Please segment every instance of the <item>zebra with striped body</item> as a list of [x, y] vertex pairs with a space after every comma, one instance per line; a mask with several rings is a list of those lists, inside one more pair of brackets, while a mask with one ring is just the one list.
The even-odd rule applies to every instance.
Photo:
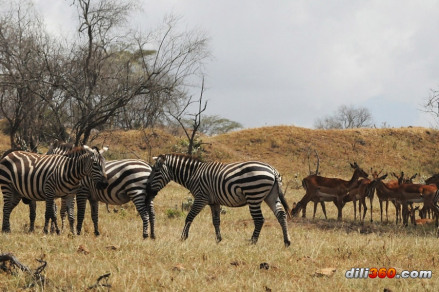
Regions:
[[[89, 178], [84, 178], [81, 182], [76, 197], [78, 211], [77, 218], [77, 235], [81, 233], [86, 207], [86, 201], [89, 200], [91, 208], [91, 215], [94, 225], [95, 235], [99, 235], [98, 220], [98, 202], [102, 202], [113, 205], [121, 205], [132, 201], [141, 217], [143, 222], [143, 238], [149, 237], [148, 232], [148, 226], [150, 223], [150, 235], [153, 240], [155, 236], [154, 228], [155, 224], [155, 215], [152, 196], [147, 196], [145, 191], [147, 181], [151, 172], [151, 167], [145, 161], [136, 159], [124, 159], [120, 160], [107, 161], [105, 166], [108, 182], [108, 187], [101, 189], [97, 188], [94, 182]], [[67, 210], [71, 231], [73, 232], [74, 219], [73, 212], [73, 199], [70, 198], [62, 200], [61, 214], [63, 222]], [[59, 144], [56, 141], [49, 150], [48, 153], [62, 154], [74, 146], [71, 144], [63, 143]]]
[[108, 184], [105, 172], [105, 159], [101, 156], [102, 152], [97, 149], [84, 146], [75, 148], [65, 155], [41, 155], [33, 153], [18, 151], [11, 152], [0, 161], [0, 185], [4, 199], [2, 230], [4, 232], [10, 232], [10, 214], [19, 202], [22, 197], [34, 201], [46, 201], [46, 207], [44, 233], [48, 233], [48, 224], [50, 219], [54, 222], [57, 233], [59, 232], [54, 214], [54, 199], [57, 197], [62, 197], [76, 192], [79, 185], [80, 180], [89, 175], [100, 187], [104, 187]]
[[194, 197], [194, 202], [186, 218], [181, 240], [187, 239], [190, 227], [193, 220], [206, 205], [210, 205], [217, 243], [222, 240], [220, 230], [220, 206], [237, 207], [249, 205], [250, 213], [253, 219], [255, 227], [251, 240], [253, 244], [257, 242], [264, 220], [261, 210], [261, 204], [264, 200], [274, 213], [282, 228], [285, 246], [290, 246], [290, 240], [287, 228], [287, 222], [286, 218], [289, 208], [281, 189], [281, 178], [277, 170], [267, 164], [254, 161], [225, 164], [217, 162], [210, 162], [204, 163], [188, 155], [176, 154], [168, 154], [157, 157], [147, 184], [147, 194], [156, 194], [172, 180], [189, 189]]

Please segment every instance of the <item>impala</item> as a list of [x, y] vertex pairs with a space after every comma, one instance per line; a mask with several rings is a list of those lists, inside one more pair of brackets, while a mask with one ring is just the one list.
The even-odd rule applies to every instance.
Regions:
[[388, 174], [386, 174], [381, 177], [375, 179], [377, 191], [380, 191], [385, 193], [392, 199], [402, 204], [403, 209], [402, 210], [403, 223], [406, 227], [408, 224], [408, 215], [409, 217], [408, 204], [411, 203], [423, 203], [425, 208], [431, 208], [436, 216], [436, 226], [438, 226], [439, 207], [437, 206], [437, 202], [439, 198], [438, 188], [434, 185], [413, 184], [407, 183], [403, 183], [399, 185], [395, 188], [389, 188], [382, 180], [386, 178]]
[[[394, 173], [391, 174], [398, 180], [388, 182], [383, 184], [387, 187], [385, 188], [377, 188], [376, 190], [379, 201], [380, 206], [380, 210], [381, 222], [383, 221], [383, 202], [386, 201], [386, 221], [388, 221], [388, 205], [390, 200], [395, 207], [396, 211], [396, 224], [398, 224], [398, 219], [402, 222], [401, 213], [401, 206], [399, 202], [394, 199], [392, 195], [392, 191], [398, 188], [400, 184], [407, 183], [413, 183], [413, 179], [418, 175], [416, 174], [408, 179], [404, 179], [404, 172], [401, 172], [401, 175], [399, 176]], [[372, 173], [373, 179], [377, 179], [382, 171], [382, 169], [379, 173], [375, 172]]]
[[[373, 194], [375, 190], [374, 184], [372, 184], [372, 180], [365, 178], [358, 181], [357, 186], [350, 190], [347, 196], [345, 196], [343, 202], [344, 204], [351, 201], [353, 202], [354, 210], [354, 220], [356, 220], [356, 201], [359, 200], [359, 213], [360, 221], [364, 221], [366, 214], [367, 209], [366, 202], [366, 197], [370, 198], [371, 210], [371, 223], [372, 221], [372, 206]], [[363, 206], [363, 216], [361, 216], [361, 206]]]
[[318, 202], [323, 201], [332, 201], [336, 204], [338, 211], [338, 220], [342, 219], [343, 200], [353, 188], [357, 187], [359, 177], [367, 178], [368, 174], [358, 166], [355, 161], [354, 164], [350, 164], [354, 171], [352, 177], [349, 181], [337, 178], [328, 178], [316, 175], [310, 175], [303, 179], [302, 184], [306, 191], [305, 195], [292, 211], [292, 215], [296, 215], [304, 205], [310, 201]]

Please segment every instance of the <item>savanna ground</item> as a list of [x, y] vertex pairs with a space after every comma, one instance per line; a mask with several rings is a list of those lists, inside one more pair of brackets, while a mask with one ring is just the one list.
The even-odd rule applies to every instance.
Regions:
[[[3, 291], [27, 290], [66, 291], [83, 291], [94, 285], [101, 275], [111, 273], [108, 282], [112, 286], [95, 288], [104, 291], [204, 291], [212, 289], [220, 291], [355, 291], [381, 291], [386, 288], [394, 291], [409, 290], [434, 290], [439, 284], [439, 277], [436, 228], [431, 225], [404, 228], [394, 224], [395, 213], [393, 206], [389, 206], [389, 223], [380, 223], [378, 201], [374, 201], [374, 222], [370, 222], [369, 212], [363, 225], [353, 221], [352, 203], [348, 203], [343, 210], [343, 222], [337, 222], [335, 205], [327, 203], [329, 221], [324, 219], [319, 205], [316, 220], [296, 218], [289, 222], [289, 230], [292, 241], [290, 248], [284, 248], [281, 229], [275, 217], [264, 203], [263, 210], [266, 220], [257, 245], [251, 245], [249, 241], [254, 226], [247, 207], [225, 209], [221, 224], [223, 241], [216, 245], [209, 207], [205, 208], [193, 223], [187, 240], [181, 243], [180, 238], [186, 213], [181, 214], [181, 205], [190, 195], [186, 190], [172, 183], [159, 193], [155, 200], [156, 218], [156, 240], [142, 239], [140, 218], [137, 214], [132, 203], [122, 206], [112, 206], [109, 214], [101, 204], [99, 218], [101, 235], [95, 238], [88, 205], [82, 236], [71, 235], [66, 229], [61, 235], [46, 235], [42, 233], [44, 211], [44, 203], [38, 203], [36, 233], [28, 234], [28, 207], [20, 203], [11, 216], [11, 234], [0, 234], [0, 253], [12, 252], [22, 263], [34, 269], [40, 265], [35, 259], [44, 258], [48, 265], [43, 273], [47, 280], [45, 288], [37, 285], [30, 288], [33, 279], [18, 271], [12, 274], [0, 271], [0, 286]], [[433, 173], [438, 164], [435, 159], [437, 131], [423, 129], [376, 129], [352, 131], [320, 131], [289, 127], [274, 127], [237, 132], [206, 139], [206, 159], [226, 161], [257, 159], [268, 162], [280, 170], [284, 177], [284, 188], [288, 185], [286, 197], [290, 207], [303, 196], [304, 190], [299, 188], [301, 179], [308, 173], [307, 148], [319, 150], [320, 165], [323, 175], [349, 178], [352, 173], [348, 163], [356, 160], [365, 170], [371, 167], [398, 172], [402, 170], [409, 174], [421, 172], [421, 179]], [[138, 156], [146, 160], [152, 155], [173, 151], [178, 141], [168, 137], [162, 141], [155, 137], [162, 147], [156, 146], [150, 141], [149, 147], [145, 147], [144, 135], [128, 132], [123, 134], [116, 133], [103, 138], [110, 147], [109, 159]], [[345, 273], [353, 267], [366, 268], [395, 268], [398, 273], [404, 270], [433, 270], [432, 279], [345, 279]], [[332, 268], [336, 272], [321, 276], [321, 269]], [[308, 204], [308, 218], [312, 217], [312, 204]]]

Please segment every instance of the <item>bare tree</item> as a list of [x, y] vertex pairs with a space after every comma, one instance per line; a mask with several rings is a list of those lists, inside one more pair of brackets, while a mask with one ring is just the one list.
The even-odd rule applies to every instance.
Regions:
[[47, 119], [46, 115], [47, 105], [39, 97], [43, 92], [47, 92], [48, 86], [46, 82], [48, 75], [45, 55], [48, 49], [45, 45], [48, 41], [48, 36], [41, 30], [42, 22], [33, 12], [28, 2], [24, 3], [5, 12], [0, 19], [0, 110], [3, 116], [8, 122], [11, 148], [18, 147], [36, 152], [39, 141], [41, 130], [46, 128]]
[[333, 115], [329, 115], [321, 119], [317, 119], [314, 126], [318, 129], [347, 129], [352, 128], [371, 127], [373, 121], [372, 116], [370, 112], [367, 108], [363, 107], [358, 107], [342, 105], [338, 109]]
[[73, 6], [78, 10], [78, 36], [62, 41], [48, 37], [41, 22], [35, 17], [35, 13], [23, 15], [20, 9], [11, 9], [12, 13], [3, 15], [0, 21], [0, 112], [8, 120], [12, 147], [17, 147], [17, 140], [27, 142], [33, 150], [40, 139], [53, 138], [69, 140], [66, 128], [69, 128], [75, 144], [86, 143], [94, 139], [93, 130], [101, 130], [110, 125], [127, 128], [138, 127], [148, 127], [166, 119], [166, 108], [171, 108], [178, 113], [189, 99], [189, 91], [195, 76], [202, 75], [204, 61], [210, 55], [207, 49], [207, 38], [203, 33], [196, 31], [178, 31], [178, 18], [167, 17], [161, 27], [146, 34], [132, 32], [124, 26], [131, 11], [135, 8], [134, 1], [100, 0], [73, 0]]
[[192, 122], [188, 127], [183, 118], [187, 108], [194, 103], [190, 98], [184, 107], [178, 112], [174, 113], [170, 110], [168, 110], [169, 115], [173, 117], [179, 124], [183, 130], [188, 140], [187, 153], [192, 156], [196, 140], [197, 133], [201, 125], [201, 119], [202, 113], [206, 110], [207, 106], [207, 101], [205, 101], [203, 105], [204, 81], [204, 77], [202, 81], [201, 91], [199, 99], [194, 102], [198, 103], [198, 112], [194, 114], [190, 114], [192, 117]]
[[428, 97], [424, 106], [424, 111], [431, 114], [435, 117], [438, 124], [439, 124], [439, 90], [431, 90], [429, 97]]
[[[151, 107], [153, 113], [162, 112], [161, 108], [172, 98], [186, 98], [184, 88], [186, 79], [197, 72], [203, 59], [208, 55], [205, 50], [206, 40], [202, 35], [189, 36], [189, 32], [178, 36], [174, 32], [176, 24], [173, 18], [167, 21], [164, 30], [152, 32], [145, 37], [139, 33], [133, 36], [126, 32], [122, 32], [121, 28], [134, 6], [131, 2], [122, 2], [114, 0], [103, 0], [97, 1], [81, 0], [74, 2], [78, 9], [80, 17], [80, 34], [85, 36], [85, 42], [70, 53], [73, 57], [63, 85], [67, 95], [72, 97], [73, 102], [69, 110], [70, 115], [73, 119], [72, 130], [75, 136], [75, 144], [87, 142], [93, 129], [98, 129], [106, 124], [112, 117], [124, 113], [124, 108], [132, 101], [139, 100]], [[153, 53], [149, 47], [154, 47]]]

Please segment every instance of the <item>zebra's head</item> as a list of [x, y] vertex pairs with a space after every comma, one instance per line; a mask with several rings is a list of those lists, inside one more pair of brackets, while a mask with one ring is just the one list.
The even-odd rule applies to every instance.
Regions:
[[172, 180], [171, 173], [168, 167], [165, 155], [159, 155], [158, 157], [154, 157], [155, 163], [153, 167], [147, 182], [146, 186], [146, 190], [148, 195], [153, 197]]
[[90, 155], [92, 163], [88, 170], [88, 174], [99, 189], [103, 189], [107, 187], [108, 183], [107, 176], [105, 170], [105, 160], [102, 154], [109, 149], [105, 146], [101, 151], [96, 147], [91, 148], [85, 145], [83, 147]]

